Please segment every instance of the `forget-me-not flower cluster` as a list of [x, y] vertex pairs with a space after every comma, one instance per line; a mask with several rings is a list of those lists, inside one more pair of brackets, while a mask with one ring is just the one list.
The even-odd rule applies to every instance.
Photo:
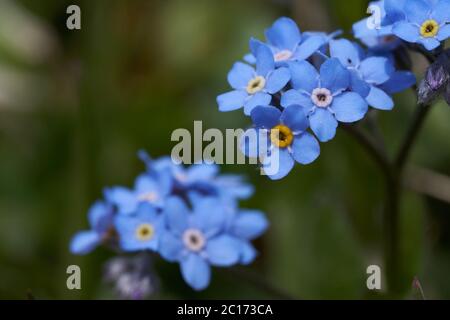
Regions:
[[237, 175], [220, 175], [217, 166], [206, 164], [195, 164], [189, 167], [174, 164], [170, 158], [151, 159], [147, 154], [141, 152], [141, 158], [145, 161], [147, 168], [146, 172], [138, 176], [133, 188], [115, 187], [105, 189], [104, 200], [95, 203], [89, 212], [90, 230], [77, 233], [73, 238], [70, 247], [74, 254], [87, 254], [102, 244], [124, 252], [139, 252], [146, 251], [159, 253], [166, 260], [179, 263], [183, 279], [193, 288], [197, 290], [205, 289], [210, 282], [211, 266], [226, 267], [238, 264], [249, 264], [256, 258], [257, 252], [250, 241], [263, 234], [269, 225], [261, 211], [239, 209], [238, 200], [250, 198], [254, 189]]
[[[372, 47], [364, 48], [357, 43], [344, 39], [338, 39], [339, 31], [329, 35], [318, 32], [301, 32], [292, 19], [281, 17], [265, 33], [266, 41], [250, 39], [250, 54], [245, 56], [245, 62], [237, 62], [228, 74], [228, 81], [234, 90], [218, 96], [217, 100], [220, 111], [231, 111], [244, 107], [244, 113], [252, 119], [253, 127], [244, 134], [241, 141], [241, 150], [249, 157], [258, 157], [264, 173], [270, 178], [276, 180], [285, 177], [297, 163], [305, 165], [313, 162], [319, 157], [320, 151], [319, 141], [326, 142], [332, 140], [340, 123], [347, 124], [357, 122], [364, 118], [371, 107], [380, 110], [391, 110], [394, 106], [392, 95], [408, 88], [415, 84], [416, 78], [409, 70], [398, 70], [393, 55], [383, 50], [377, 51]], [[395, 10], [401, 11], [403, 7], [389, 1], [377, 3], [383, 6], [383, 21], [380, 31], [364, 33], [360, 28], [361, 22], [355, 26], [358, 36], [366, 38], [390, 35], [399, 15]]]

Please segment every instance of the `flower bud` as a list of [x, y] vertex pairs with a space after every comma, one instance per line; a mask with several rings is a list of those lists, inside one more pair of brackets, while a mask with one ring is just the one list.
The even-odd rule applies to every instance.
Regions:
[[447, 50], [441, 54], [434, 63], [430, 65], [426, 72], [425, 78], [420, 82], [418, 90], [418, 100], [419, 104], [429, 104], [441, 94], [447, 95], [447, 88], [450, 81], [450, 50]]
[[435, 91], [439, 91], [445, 88], [450, 76], [444, 65], [438, 60], [429, 67], [426, 73], [426, 80], [431, 90]]

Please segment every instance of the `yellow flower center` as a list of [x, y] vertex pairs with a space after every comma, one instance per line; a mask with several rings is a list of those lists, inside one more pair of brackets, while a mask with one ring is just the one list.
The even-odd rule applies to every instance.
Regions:
[[291, 130], [291, 129], [286, 126], [282, 125], [277, 125], [271, 129], [270, 136], [272, 143], [276, 146], [280, 148], [285, 148], [291, 145], [293, 141], [293, 134]]
[[265, 78], [261, 76], [257, 76], [249, 81], [246, 89], [249, 94], [254, 94], [264, 89], [266, 83]]
[[420, 34], [424, 37], [428, 38], [431, 37], [435, 37], [439, 31], [440, 26], [439, 26], [438, 22], [432, 19], [430, 20], [426, 20], [422, 25], [420, 29]]
[[136, 238], [141, 241], [147, 241], [153, 238], [155, 232], [154, 229], [153, 225], [146, 223], [142, 223], [144, 224], [139, 225], [136, 230]]

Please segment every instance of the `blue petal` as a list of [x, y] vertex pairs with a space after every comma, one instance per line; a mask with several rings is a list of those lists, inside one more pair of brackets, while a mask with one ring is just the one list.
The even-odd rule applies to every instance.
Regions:
[[309, 121], [306, 115], [304, 108], [298, 105], [289, 105], [282, 113], [280, 119], [281, 123], [285, 124], [289, 129], [295, 133], [300, 133], [306, 131], [309, 126]]
[[360, 69], [364, 79], [368, 82], [374, 84], [381, 84], [389, 80], [390, 76], [394, 73], [395, 69], [393, 65], [390, 60], [384, 57], [370, 57], [361, 62]]
[[221, 230], [224, 226], [226, 219], [226, 215], [223, 208], [222, 204], [215, 198], [211, 197], [209, 198], [205, 198], [198, 202], [194, 203], [194, 206], [192, 218], [192, 225], [206, 233], [207, 235], [211, 235], [215, 234]]
[[256, 64], [256, 57], [258, 50], [260, 46], [266, 46], [268, 45], [259, 40], [252, 37], [249, 42], [249, 44], [250, 50], [254, 58], [254, 62], [251, 64]]
[[278, 92], [286, 86], [290, 79], [290, 72], [288, 68], [283, 67], [275, 70], [268, 76], [267, 81], [265, 88], [268, 93], [273, 94], [277, 93]]
[[422, 38], [417, 41], [422, 44], [428, 51], [431, 51], [439, 47], [440, 46], [440, 42], [437, 39], [433, 38]]
[[353, 92], [348, 92], [340, 95], [334, 98], [333, 102], [331, 107], [335, 114], [336, 119], [341, 122], [350, 123], [360, 120], [364, 117], [368, 110], [368, 105], [366, 101], [358, 94]]
[[256, 58], [256, 71], [258, 75], [265, 77], [269, 74], [270, 71], [274, 70], [275, 66], [275, 64], [273, 54], [271, 50], [266, 46], [260, 46], [257, 51]]
[[241, 138], [240, 145], [241, 152], [248, 157], [252, 158], [256, 158], [267, 153], [270, 142], [268, 136], [267, 131], [251, 128], [246, 131]]
[[223, 174], [217, 177], [215, 181], [218, 186], [227, 191], [225, 192], [233, 197], [240, 199], [247, 199], [254, 194], [254, 187], [250, 184], [244, 182], [242, 177], [238, 175], [228, 174]]
[[237, 91], [233, 91], [222, 94], [217, 97], [217, 101], [219, 108], [220, 111], [223, 112], [231, 111], [239, 109], [243, 107], [246, 99], [248, 97], [248, 93], [246, 91], [242, 90], [235, 90]]
[[199, 163], [201, 164], [194, 164], [189, 167], [186, 171], [188, 181], [193, 182], [201, 181], [210, 180], [214, 178], [218, 175], [220, 169], [217, 165], [213, 164]]
[[335, 118], [331, 112], [327, 109], [320, 108], [316, 108], [316, 110], [309, 116], [310, 124], [312, 130], [321, 142], [326, 142], [334, 138], [338, 124], [337, 120]]
[[384, 2], [384, 6], [386, 13], [387, 18], [393, 23], [399, 21], [404, 20], [405, 18], [405, 13], [403, 9], [407, 0], [385, 0]]
[[209, 265], [203, 258], [196, 254], [191, 253], [185, 258], [181, 261], [180, 266], [181, 271], [183, 278], [189, 286], [198, 291], [205, 289], [209, 285], [211, 274], [211, 269]]
[[70, 244], [70, 251], [74, 254], [80, 255], [84, 255], [89, 253], [95, 249], [99, 245], [101, 238], [96, 232], [92, 231], [83, 231], [76, 234], [73, 238]]
[[251, 116], [254, 125], [258, 128], [271, 129], [280, 123], [280, 119], [281, 113], [278, 109], [272, 106], [258, 106], [252, 111]]
[[370, 85], [362, 79], [361, 78], [359, 74], [355, 71], [351, 71], [350, 73], [351, 77], [350, 76], [351, 82], [351, 90], [358, 93], [359, 94], [363, 97], [365, 97], [369, 94], [370, 90]]
[[158, 218], [158, 214], [155, 208], [155, 207], [148, 203], [141, 203], [138, 208], [136, 217], [142, 221], [154, 221]]
[[236, 236], [248, 240], [252, 240], [260, 236], [268, 229], [269, 223], [267, 219], [263, 213], [259, 211], [255, 210], [241, 210], [233, 222], [231, 232]]
[[411, 72], [407, 71], [397, 71], [391, 76], [390, 80], [385, 83], [381, 86], [381, 89], [389, 94], [392, 94], [400, 92], [405, 90], [411, 87], [412, 86], [416, 83], [416, 79], [415, 75]]
[[368, 26], [368, 22], [369, 18], [365, 18], [353, 24], [353, 31], [355, 38], [359, 39], [363, 38], [372, 37], [377, 37], [378, 35], [377, 30], [375, 29], [369, 29]]
[[207, 241], [206, 248], [206, 253], [209, 261], [212, 265], [222, 267], [229, 267], [239, 262], [241, 250], [240, 249], [239, 243], [235, 238], [228, 235], [221, 235]]
[[172, 197], [167, 200], [165, 205], [164, 212], [166, 223], [170, 230], [176, 234], [182, 234], [188, 226], [188, 219], [190, 214], [189, 210], [183, 200], [178, 197]]
[[281, 106], [285, 108], [291, 105], [299, 105], [305, 108], [305, 112], [309, 112], [314, 106], [310, 96], [308, 96], [296, 90], [292, 89], [284, 93], [281, 98]]
[[110, 226], [112, 222], [113, 212], [112, 207], [108, 205], [101, 201], [98, 201], [93, 204], [89, 210], [88, 214], [88, 218], [91, 228], [99, 232], [106, 231]]
[[441, 28], [436, 36], [439, 41], [443, 41], [447, 40], [450, 36], [450, 24], [448, 24], [446, 25], [441, 27]]
[[240, 263], [244, 265], [247, 265], [254, 261], [258, 254], [256, 250], [251, 243], [247, 241], [241, 240], [240, 243], [241, 250], [241, 254]]
[[251, 53], [249, 53], [244, 55], [243, 60], [249, 64], [255, 65], [256, 63], [256, 57]]
[[392, 110], [394, 106], [394, 103], [391, 97], [386, 93], [382, 90], [378, 88], [373, 86], [369, 94], [366, 98], [366, 100], [369, 104], [371, 106], [377, 109], [384, 110]]
[[326, 41], [323, 36], [310, 36], [300, 44], [294, 53], [293, 58], [298, 61], [304, 60], [307, 59], [320, 49], [326, 42]]
[[184, 246], [180, 238], [175, 236], [169, 232], [165, 232], [161, 235], [160, 240], [159, 251], [162, 257], [167, 260], [171, 262], [179, 261], [181, 258], [184, 250]]
[[393, 26], [393, 33], [400, 38], [408, 42], [415, 43], [419, 40], [420, 36], [419, 34], [419, 30], [418, 26], [408, 22], [400, 22]]
[[289, 174], [293, 167], [295, 162], [294, 160], [286, 148], [282, 149], [277, 148], [273, 148], [270, 154], [262, 160], [264, 174], [268, 176], [271, 180], [279, 180], [283, 178]]
[[236, 62], [231, 70], [228, 74], [228, 81], [232, 88], [239, 90], [245, 89], [249, 81], [254, 78], [256, 74], [254, 68], [248, 65], [241, 62]]
[[424, 0], [409, 0], [406, 5], [405, 4], [404, 10], [409, 21], [414, 23], [421, 24], [426, 20], [428, 19], [432, 9], [430, 3]]
[[348, 70], [341, 64], [339, 60], [335, 58], [331, 58], [322, 64], [320, 70], [321, 86], [330, 90], [334, 94], [337, 92], [344, 90], [348, 88], [350, 84], [350, 74]]
[[136, 191], [138, 195], [139, 194], [150, 192], [158, 191], [159, 187], [157, 182], [147, 174], [142, 174], [136, 178], [135, 185], [135, 193]]
[[109, 202], [118, 207], [119, 213], [126, 214], [130, 214], [134, 212], [137, 208], [138, 202], [136, 195], [132, 191], [122, 187], [116, 187], [110, 188], [105, 190], [105, 196]]
[[349, 67], [354, 67], [359, 65], [360, 59], [359, 52], [353, 43], [346, 39], [341, 39], [337, 40], [330, 41], [330, 53], [332, 57], [337, 58], [344, 66]]
[[[430, 18], [434, 19], [442, 24], [442, 23], [447, 22], [447, 24], [450, 20], [450, 0], [439, 0], [433, 9], [433, 11]], [[447, 27], [449, 26], [448, 24]]]
[[320, 146], [318, 142], [315, 137], [310, 134], [306, 132], [294, 138], [294, 141], [292, 147], [292, 154], [295, 160], [299, 163], [305, 165], [309, 164], [315, 161], [319, 157], [320, 153]]
[[275, 21], [271, 28], [267, 29], [265, 33], [267, 39], [270, 44], [280, 49], [285, 49], [293, 51], [294, 49], [301, 40], [301, 36], [300, 31], [298, 27], [294, 21], [290, 18], [282, 17]]
[[309, 62], [305, 61], [298, 62], [293, 62], [289, 64], [289, 66], [291, 73], [291, 81], [293, 89], [302, 90], [311, 93], [314, 89], [318, 87], [318, 80], [319, 76], [316, 69]]
[[266, 106], [270, 104], [272, 99], [272, 95], [262, 92], [258, 92], [247, 100], [244, 105], [244, 112], [247, 116], [251, 114], [253, 109], [258, 106]]

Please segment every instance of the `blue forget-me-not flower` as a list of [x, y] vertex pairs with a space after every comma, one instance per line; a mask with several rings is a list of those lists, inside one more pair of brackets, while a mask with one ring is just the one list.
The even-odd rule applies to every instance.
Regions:
[[243, 107], [245, 115], [250, 115], [251, 111], [257, 106], [270, 104], [273, 94], [278, 93], [290, 81], [290, 72], [286, 67], [276, 68], [273, 56], [269, 48], [265, 46], [260, 46], [257, 51], [256, 56], [256, 70], [251, 66], [241, 62], [236, 62], [228, 75], [228, 82], [234, 90], [230, 92], [221, 95], [217, 97], [217, 102], [219, 106], [219, 110], [225, 112], [239, 109]]
[[227, 267], [239, 262], [241, 254], [240, 243], [231, 235], [226, 233], [225, 227], [227, 220], [226, 212], [218, 199], [206, 197], [193, 204], [192, 213], [184, 201], [177, 197], [172, 197], [167, 201], [164, 212], [167, 230], [161, 237], [160, 250], [161, 255], [169, 261], [179, 263], [183, 278], [191, 287], [197, 290], [201, 290], [207, 287], [210, 281], [211, 273], [211, 266]]
[[358, 121], [364, 117], [368, 110], [368, 104], [358, 93], [348, 91], [351, 85], [351, 73], [335, 58], [331, 58], [322, 64], [319, 73], [313, 65], [306, 61], [290, 63], [292, 89], [288, 91], [282, 96], [281, 104], [284, 108], [294, 104], [302, 106], [308, 116], [312, 130], [321, 142], [325, 142], [331, 140], [335, 135], [338, 122], [350, 123]]
[[262, 168], [265, 174], [271, 179], [276, 180], [283, 178], [291, 171], [294, 166], [295, 162], [306, 165], [311, 163], [316, 160], [320, 153], [320, 147], [318, 142], [314, 136], [307, 132], [309, 126], [309, 122], [304, 108], [298, 105], [290, 105], [282, 111], [272, 106], [259, 106], [253, 110], [251, 117], [255, 127], [248, 130], [243, 136], [241, 142], [241, 148], [246, 155], [250, 157], [260, 157], [262, 164]]

